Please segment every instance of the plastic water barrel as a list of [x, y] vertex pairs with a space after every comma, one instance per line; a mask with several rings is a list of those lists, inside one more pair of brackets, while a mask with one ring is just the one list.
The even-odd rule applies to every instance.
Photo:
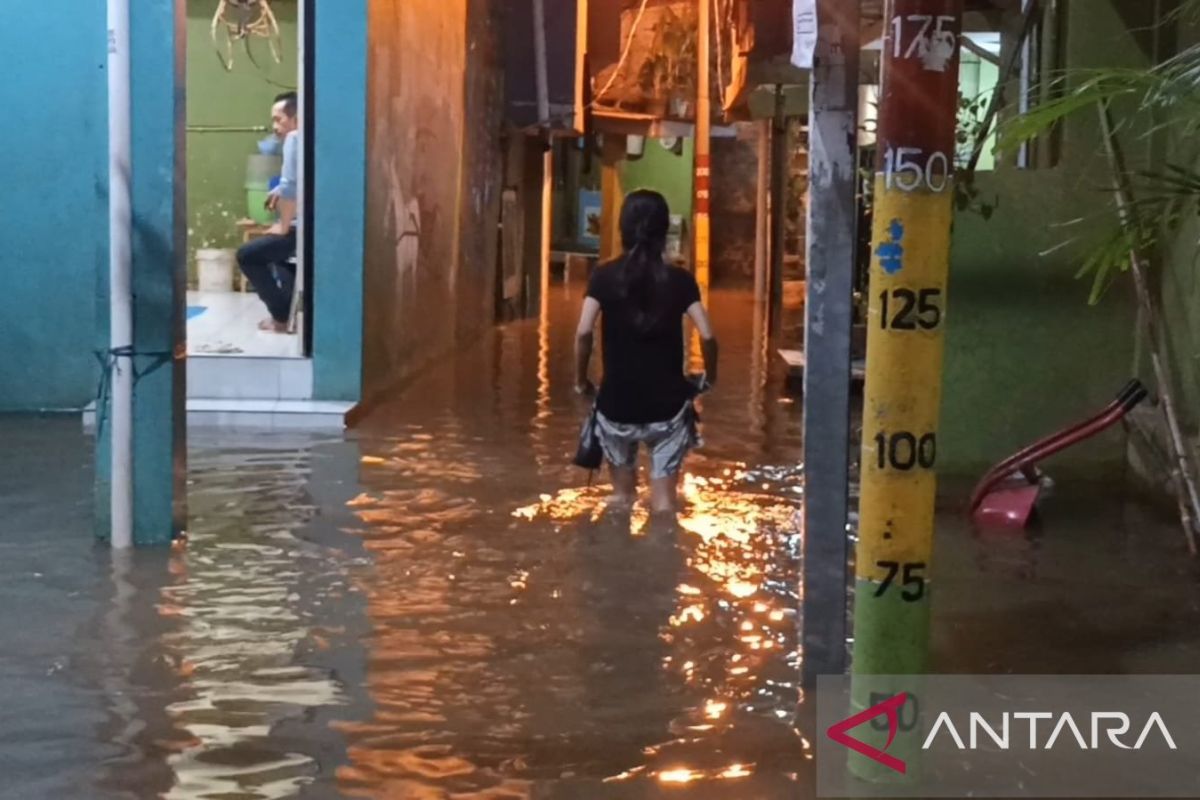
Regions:
[[198, 249], [196, 253], [198, 280], [198, 289], [203, 292], [229, 292], [233, 290], [233, 281], [236, 257], [234, 251], [229, 249]]

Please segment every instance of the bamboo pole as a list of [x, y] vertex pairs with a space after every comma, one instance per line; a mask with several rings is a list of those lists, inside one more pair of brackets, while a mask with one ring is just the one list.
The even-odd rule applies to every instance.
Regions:
[[755, 276], [755, 301], [759, 304], [765, 303], [768, 295], [770, 216], [769, 208], [770, 198], [771, 120], [761, 120], [758, 125], [758, 154], [756, 194]]
[[[1164, 354], [1166, 349], [1163, 342], [1157, 304], [1151, 291], [1145, 259], [1134, 245], [1130, 251], [1130, 265], [1134, 280], [1140, 319], [1159, 393], [1163, 415], [1169, 431], [1174, 467], [1171, 472], [1189, 553], [1193, 556], [1197, 554], [1196, 525], [1200, 515], [1200, 499], [1178, 417]], [[1128, 229], [1134, 223], [1133, 194], [1126, 175], [1124, 158], [1116, 138], [1110, 110], [1106, 102], [1101, 102], [1098, 107], [1103, 138], [1113, 180], [1113, 191], [1122, 223]]]

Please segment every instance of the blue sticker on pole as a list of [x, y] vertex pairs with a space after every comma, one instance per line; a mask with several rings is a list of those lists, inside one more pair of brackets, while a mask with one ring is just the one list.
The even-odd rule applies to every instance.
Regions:
[[883, 270], [887, 275], [895, 275], [903, 269], [903, 261], [904, 249], [902, 244], [905, 232], [902, 222], [898, 219], [893, 219], [888, 227], [889, 240], [878, 245], [876, 252]]

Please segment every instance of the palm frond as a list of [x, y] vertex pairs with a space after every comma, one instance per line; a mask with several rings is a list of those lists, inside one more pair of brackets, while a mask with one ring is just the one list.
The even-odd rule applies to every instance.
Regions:
[[[1009, 152], [1050, 130], [1078, 112], [1093, 115], [1096, 108], [1118, 102], [1124, 116], [1122, 128], [1136, 130], [1138, 136], [1151, 136], [1168, 130], [1177, 141], [1189, 141], [1200, 129], [1200, 43], [1187, 47], [1155, 67], [1138, 69], [1118, 68], [1091, 70], [1072, 70], [1053, 79], [1043, 87], [1050, 100], [1008, 121], [1000, 127], [996, 150]], [[1077, 272], [1077, 279], [1090, 279], [1089, 303], [1097, 304], [1119, 276], [1130, 269], [1131, 253], [1153, 253], [1168, 232], [1178, 226], [1185, 208], [1194, 208], [1200, 197], [1200, 169], [1191, 166], [1187, 155], [1176, 152], [1174, 161], [1158, 169], [1120, 176], [1126, 184], [1137, 188], [1124, 216], [1112, 209], [1113, 222], [1095, 226], [1099, 232], [1069, 237], [1071, 242], [1086, 243], [1086, 254]], [[1168, 19], [1155, 24], [1184, 21], [1200, 22], [1200, 0], [1184, 0]]]
[[[1025, 142], [1042, 135], [1067, 118], [1080, 111], [1094, 109], [1098, 103], [1109, 102], [1120, 97], [1135, 96], [1148, 90], [1145, 74], [1132, 70], [1104, 70], [1091, 75], [1064, 94], [1055, 99], [1039, 105], [1001, 126], [996, 149], [1003, 151], [1011, 151]], [[1079, 74], [1057, 79], [1052, 82], [1052, 91], [1059, 91], [1072, 77], [1077, 81]]]
[[[1091, 110], [1096, 104], [1125, 98], [1136, 100], [1139, 111], [1153, 111], [1168, 114], [1171, 118], [1151, 130], [1156, 130], [1182, 123], [1193, 131], [1200, 122], [1200, 42], [1184, 49], [1169, 59], [1150, 69], [1116, 68], [1084, 71], [1076, 70], [1048, 81], [1048, 94], [1058, 97], [1013, 119], [1001, 128], [997, 149], [1008, 151], [1044, 133], [1077, 112]], [[1200, 0], [1189, 0], [1190, 5], [1200, 21]]]

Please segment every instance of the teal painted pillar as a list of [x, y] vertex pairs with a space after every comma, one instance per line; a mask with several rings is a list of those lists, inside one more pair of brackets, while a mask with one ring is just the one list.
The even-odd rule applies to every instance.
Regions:
[[363, 276], [366, 188], [367, 46], [368, 0], [309, 0], [312, 12], [307, 24], [314, 27], [315, 43], [308, 67], [316, 71], [310, 108], [314, 109], [313, 134], [315, 184], [313, 194], [313, 345], [315, 396], [319, 399], [357, 402], [361, 397], [363, 332]]
[[[185, 335], [186, 277], [185, 70], [186, 20], [184, 0], [138, 0], [131, 11], [132, 85], [132, 168], [134, 339], [136, 379], [134, 393], [134, 535], [137, 546], [168, 545], [186, 526], [186, 356]], [[96, 482], [97, 536], [107, 540], [109, 532], [110, 463], [106, 397], [97, 408], [100, 428], [97, 443]], [[108, 351], [108, 264], [104, 259], [98, 278], [97, 350]]]

